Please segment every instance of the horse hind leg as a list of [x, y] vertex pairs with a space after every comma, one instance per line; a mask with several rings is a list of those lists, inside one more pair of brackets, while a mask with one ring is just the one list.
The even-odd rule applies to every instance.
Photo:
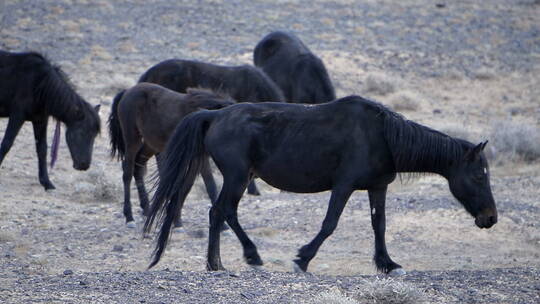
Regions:
[[36, 150], [38, 158], [38, 171], [40, 184], [47, 190], [55, 189], [55, 187], [50, 180], [48, 174], [46, 161], [47, 147], [47, 138], [46, 134], [48, 121], [48, 116], [43, 119], [37, 120], [32, 121], [33, 127], [36, 146]]
[[313, 258], [324, 241], [326, 239], [331, 235], [337, 226], [341, 214], [350, 196], [355, 189], [351, 187], [342, 187], [338, 188], [333, 188], [329, 204], [325, 218], [322, 224], [322, 228], [316, 236], [311, 242], [300, 249], [296, 259], [294, 261], [295, 270], [301, 272], [307, 271], [308, 265]]
[[253, 177], [249, 183], [248, 188], [248, 194], [256, 196], [260, 196], [260, 191], [259, 191], [255, 182], [255, 178]]
[[209, 159], [209, 157], [205, 157], [203, 161], [203, 165], [200, 173], [203, 179], [209, 198], [213, 205], [216, 201], [217, 197], [217, 187], [214, 179], [212, 174], [211, 167]]
[[208, 253], [208, 262], [207, 266], [209, 270], [218, 270], [223, 269], [221, 262], [219, 248], [219, 242], [220, 230], [224, 220], [228, 223], [231, 228], [235, 233], [242, 245], [245, 259], [248, 264], [252, 266], [261, 266], [263, 263], [258, 253], [256, 246], [249, 238], [239, 223], [237, 216], [237, 210], [239, 202], [244, 192], [248, 182], [248, 175], [239, 175], [245, 177], [231, 178], [224, 174], [224, 186], [216, 202], [212, 207], [210, 211], [210, 227]]
[[[123, 213], [125, 217], [127, 227], [132, 228], [136, 228], [133, 217], [130, 198], [130, 190], [131, 180], [134, 174], [134, 169], [135, 159], [137, 152], [141, 149], [142, 145], [140, 141], [136, 144], [132, 143], [126, 145], [126, 152], [125, 157], [122, 163], [123, 174], [124, 200]], [[126, 143], [129, 141], [125, 141]]]
[[147, 216], [149, 211], [149, 200], [145, 185], [144, 177], [146, 173], [147, 163], [150, 158], [155, 154], [147, 146], [143, 146], [139, 151], [135, 159], [134, 169], [133, 174], [135, 181], [139, 197], [140, 205], [144, 216]]

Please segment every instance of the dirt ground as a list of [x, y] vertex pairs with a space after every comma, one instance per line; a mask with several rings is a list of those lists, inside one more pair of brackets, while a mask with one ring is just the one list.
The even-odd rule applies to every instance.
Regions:
[[[265, 263], [263, 272], [252, 272], [243, 261], [241, 247], [236, 237], [228, 232], [222, 238], [222, 262], [232, 273], [205, 273], [208, 202], [201, 181], [197, 183], [184, 208], [185, 230], [174, 234], [163, 260], [151, 272], [146, 270], [154, 243], [140, 234], [141, 218], [135, 187], [132, 191], [138, 229], [126, 228], [122, 212], [121, 164], [110, 158], [106, 122], [114, 93], [135, 83], [140, 74], [159, 61], [175, 57], [235, 65], [251, 63], [253, 46], [272, 29], [294, 31], [325, 63], [340, 97], [357, 93], [384, 103], [419, 123], [474, 141], [493, 140], [497, 123], [508, 122], [540, 131], [540, 7], [534, 0], [434, 2], [425, 0], [391, 1], [255, 1], [193, 1], [178, 3], [163, 1], [17, 1], [0, 1], [0, 49], [11, 51], [37, 50], [61, 66], [88, 102], [101, 105], [102, 131], [96, 142], [92, 167], [86, 172], [75, 171], [63, 136], [57, 167], [49, 174], [57, 189], [46, 193], [39, 184], [31, 124], [25, 125], [0, 168], [0, 303], [42, 302], [108, 302], [263, 303], [308, 302], [312, 295], [336, 286], [345, 290], [377, 275], [371, 260], [374, 247], [366, 192], [353, 194], [334, 234], [326, 241], [308, 269], [313, 275], [289, 274], [296, 251], [318, 233], [330, 194], [296, 194], [283, 192], [259, 182], [263, 195], [243, 197], [239, 210], [240, 221], [257, 245]], [[499, 213], [499, 222], [490, 230], [480, 230], [450, 193], [445, 179], [431, 174], [405, 183], [393, 182], [387, 197], [387, 244], [390, 255], [410, 273], [401, 279], [426, 291], [429, 301], [443, 303], [540, 303], [540, 163], [510, 159], [494, 144], [488, 144], [491, 162], [491, 182]], [[8, 119], [1, 119], [0, 134], [5, 132]]]

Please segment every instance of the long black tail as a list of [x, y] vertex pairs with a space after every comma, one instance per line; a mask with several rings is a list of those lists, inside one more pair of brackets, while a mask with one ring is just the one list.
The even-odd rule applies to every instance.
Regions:
[[109, 132], [110, 138], [111, 156], [113, 159], [116, 155], [119, 160], [123, 160], [125, 153], [125, 146], [121, 129], [118, 116], [118, 104], [124, 94], [126, 90], [123, 90], [114, 97], [110, 115], [108, 119]]
[[158, 263], [167, 245], [174, 220], [178, 215], [185, 199], [192, 187], [195, 179], [203, 164], [203, 160], [206, 154], [204, 143], [206, 131], [215, 114], [215, 111], [202, 110], [186, 116], [176, 128], [169, 140], [165, 152], [163, 152], [162, 167], [158, 181], [155, 186], [156, 190], [153, 197], [150, 212], [145, 223], [144, 232], [149, 233], [153, 227], [161, 225], [157, 242], [153, 254], [153, 260], [148, 268], [150, 268]]

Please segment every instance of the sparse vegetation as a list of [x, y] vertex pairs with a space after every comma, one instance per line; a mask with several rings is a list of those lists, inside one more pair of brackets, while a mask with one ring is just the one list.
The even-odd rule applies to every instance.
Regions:
[[392, 109], [398, 112], [405, 111], [415, 111], [419, 110], [420, 106], [418, 99], [418, 97], [409, 92], [401, 92], [394, 95], [390, 98], [390, 105]]
[[370, 75], [366, 78], [365, 83], [364, 92], [369, 94], [373, 94], [383, 96], [387, 95], [395, 91], [395, 87], [393, 83], [387, 78], [381, 75]]
[[493, 125], [490, 137], [490, 142], [496, 153], [496, 157], [499, 162], [516, 161], [525, 161], [529, 162], [539, 160], [540, 158], [540, 128], [532, 125], [528, 125], [511, 121], [496, 121]]
[[365, 304], [376, 304], [380, 303], [389, 304], [415, 304], [426, 303], [427, 299], [422, 290], [410, 284], [390, 278], [377, 278], [373, 280], [363, 280], [361, 285], [354, 291], [352, 295], [348, 297], [336, 288], [332, 290], [321, 293], [315, 297], [312, 304]]
[[92, 185], [94, 189], [89, 189], [95, 198], [99, 200], [118, 200], [122, 192], [121, 189], [116, 181], [111, 180], [111, 176], [105, 173], [106, 169], [104, 165], [100, 165], [96, 164], [88, 172], [88, 182]]
[[327, 291], [321, 293], [314, 298], [312, 304], [360, 304], [355, 300], [350, 298], [342, 294], [341, 292], [337, 291]]
[[426, 298], [423, 291], [412, 285], [401, 281], [395, 280], [392, 278], [377, 278], [371, 281], [365, 280], [355, 293], [354, 298], [361, 303], [374, 303], [397, 304], [417, 304], [426, 302]]

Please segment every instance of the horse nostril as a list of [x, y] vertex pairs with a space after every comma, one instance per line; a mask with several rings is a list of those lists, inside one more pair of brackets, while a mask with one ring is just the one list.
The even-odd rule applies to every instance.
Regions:
[[497, 216], [491, 216], [490, 215], [489, 220], [492, 225], [496, 223], [497, 223]]

